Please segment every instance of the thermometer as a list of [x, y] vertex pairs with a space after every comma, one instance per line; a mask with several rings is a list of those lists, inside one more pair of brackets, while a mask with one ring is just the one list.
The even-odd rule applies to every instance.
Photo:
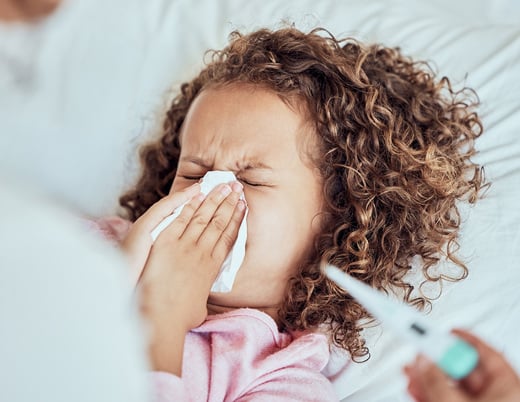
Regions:
[[450, 333], [441, 331], [426, 320], [424, 316], [410, 306], [404, 304], [391, 299], [381, 292], [354, 278], [332, 265], [326, 265], [323, 270], [327, 277], [349, 293], [386, 327], [392, 329], [395, 333], [411, 343], [419, 351], [430, 358], [439, 367], [453, 379], [458, 380], [468, 376], [478, 364], [478, 354], [475, 348], [463, 340]]

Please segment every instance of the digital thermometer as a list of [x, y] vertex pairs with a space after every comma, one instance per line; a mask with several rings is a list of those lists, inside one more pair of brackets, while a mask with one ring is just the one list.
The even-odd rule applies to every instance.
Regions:
[[478, 363], [478, 354], [475, 348], [463, 340], [450, 333], [439, 330], [426, 321], [424, 316], [410, 306], [391, 299], [381, 292], [350, 276], [332, 265], [326, 265], [323, 270], [327, 277], [349, 293], [359, 302], [377, 319], [386, 327], [391, 329], [398, 335], [407, 340], [421, 352], [427, 356], [452, 378], [456, 380], [462, 379], [471, 373]]

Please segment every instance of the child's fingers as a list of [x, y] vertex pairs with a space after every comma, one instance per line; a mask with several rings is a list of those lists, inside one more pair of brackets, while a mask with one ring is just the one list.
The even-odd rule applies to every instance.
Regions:
[[233, 216], [234, 211], [236, 207], [243, 189], [242, 184], [236, 182], [231, 185], [232, 193], [228, 195], [218, 207], [208, 224], [198, 239], [198, 245], [206, 248], [212, 251], [219, 239], [228, 226]]
[[232, 190], [229, 184], [224, 184], [218, 186], [210, 192], [200, 207], [196, 210], [187, 224], [184, 231], [181, 235], [183, 239], [190, 240], [194, 242], [197, 242], [201, 235], [207, 227], [220, 205], [232, 192]]
[[174, 210], [195, 196], [200, 192], [200, 183], [196, 183], [186, 189], [169, 195], [163, 198], [150, 207], [148, 210], [136, 223], [143, 228], [143, 231], [151, 232], [163, 219], [172, 214]]
[[120, 246], [131, 262], [132, 271], [131, 272], [133, 283], [137, 283], [147, 260], [153, 241], [150, 234], [164, 218], [168, 216], [177, 208], [195, 195], [200, 192], [200, 185], [197, 183], [181, 191], [170, 195], [161, 199], [146, 211], [135, 223]]
[[171, 223], [167, 226], [161, 234], [158, 239], [167, 237], [175, 239], [179, 239], [183, 234], [190, 223], [193, 217], [204, 201], [206, 195], [200, 193], [194, 197], [186, 204], [177, 218]]
[[232, 248], [237, 238], [239, 230], [241, 223], [244, 218], [246, 210], [246, 206], [245, 201], [239, 200], [234, 210], [230, 220], [225, 230], [221, 234], [213, 250], [212, 255], [215, 259], [223, 261], [226, 257]]

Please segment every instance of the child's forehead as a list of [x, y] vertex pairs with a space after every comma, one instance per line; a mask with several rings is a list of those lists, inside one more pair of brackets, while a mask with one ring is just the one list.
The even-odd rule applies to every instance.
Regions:
[[283, 163], [284, 158], [293, 158], [301, 153], [303, 143], [307, 142], [309, 127], [300, 110], [296, 110], [286, 103], [273, 91], [256, 86], [230, 86], [204, 89], [197, 97], [192, 104], [181, 129], [180, 137], [181, 155], [185, 162], [194, 161], [209, 164], [214, 156], [223, 153], [234, 155], [236, 160], [244, 167], [250, 166], [259, 167]]
[[196, 96], [189, 107], [186, 119], [188, 120], [195, 114], [198, 120], [210, 111], [215, 110], [224, 112], [224, 116], [229, 117], [225, 112], [237, 120], [245, 114], [248, 118], [254, 117], [263, 118], [263, 123], [274, 125], [291, 118], [300, 125], [305, 122], [309, 122], [310, 116], [307, 103], [302, 96], [292, 93], [286, 93], [278, 91], [263, 84], [241, 83], [234, 82], [226, 84], [212, 85], [205, 88]]

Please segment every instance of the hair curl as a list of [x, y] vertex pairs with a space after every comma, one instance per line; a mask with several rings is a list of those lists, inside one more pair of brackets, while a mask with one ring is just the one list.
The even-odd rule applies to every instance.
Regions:
[[[360, 334], [360, 320], [370, 317], [366, 311], [346, 293], [325, 278], [320, 269], [320, 261], [324, 259], [378, 289], [402, 288], [404, 301], [420, 306], [428, 305], [431, 299], [422, 294], [412, 297], [413, 286], [406, 280], [414, 255], [422, 258], [425, 281], [458, 280], [467, 276], [467, 268], [456, 256], [460, 217], [457, 207], [458, 200], [476, 201], [484, 182], [481, 168], [470, 160], [475, 153], [474, 141], [482, 132], [482, 124], [474, 109], [479, 103], [474, 91], [465, 88], [455, 92], [446, 76], [438, 80], [428, 65], [403, 56], [398, 48], [361, 44], [353, 39], [336, 40], [329, 32], [319, 29], [305, 34], [291, 27], [274, 31], [264, 29], [245, 35], [233, 32], [228, 47], [214, 52], [206, 66], [195, 79], [182, 85], [166, 114], [161, 138], [143, 148], [141, 157], [144, 168], [136, 187], [121, 197], [120, 202], [134, 221], [168, 192], [175, 176], [180, 152], [179, 133], [189, 108], [196, 96], [209, 86], [243, 83], [258, 85], [271, 90], [289, 103], [302, 105], [319, 143], [314, 160], [322, 175], [325, 206], [323, 227], [315, 242], [315, 258], [302, 266], [288, 284], [286, 298], [278, 313], [282, 329], [301, 330], [323, 326], [328, 329], [335, 344], [349, 351], [354, 360], [367, 357], [369, 352]], [[444, 256], [461, 268], [458, 275], [435, 274], [430, 271]]]

